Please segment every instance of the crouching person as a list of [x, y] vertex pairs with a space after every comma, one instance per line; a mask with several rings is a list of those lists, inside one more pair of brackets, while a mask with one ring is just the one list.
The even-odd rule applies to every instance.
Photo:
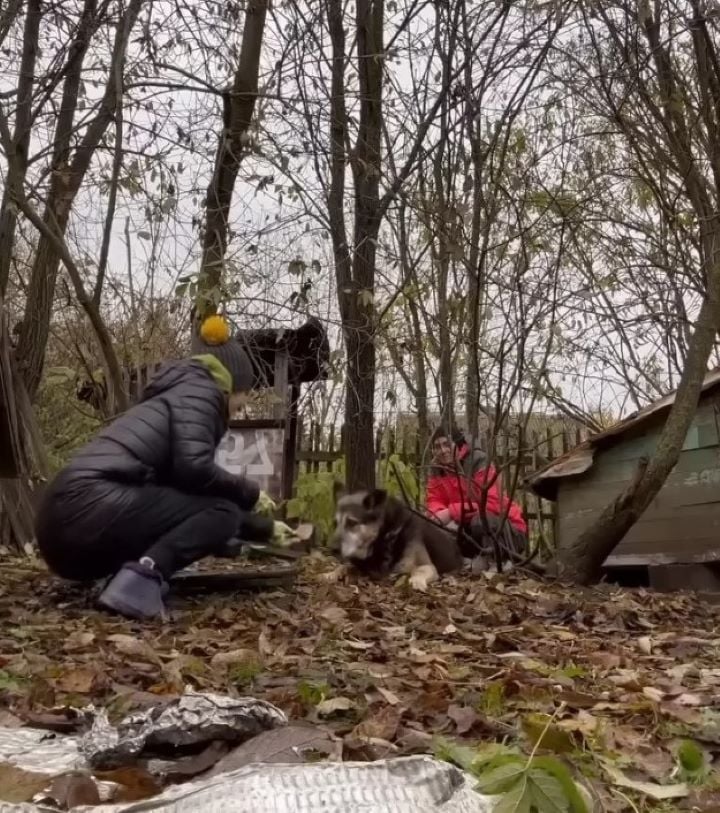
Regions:
[[[427, 482], [426, 510], [438, 521], [450, 528], [462, 526], [471, 541], [461, 538], [462, 553], [468, 558], [493, 556], [494, 542], [498, 541], [505, 560], [526, 557], [528, 550], [527, 525], [520, 506], [500, 493], [494, 467], [488, 466], [484, 453], [478, 449], [471, 449], [460, 432], [451, 432], [442, 428], [435, 431], [432, 439], [433, 467]], [[485, 491], [485, 512], [481, 517], [479, 508]]]
[[228, 472], [215, 463], [216, 449], [242, 399], [241, 395], [252, 388], [253, 370], [248, 356], [236, 341], [229, 340], [229, 326], [218, 316], [206, 320], [201, 331], [205, 344], [202, 354], [162, 366], [143, 394], [142, 400], [98, 433], [55, 478], [45, 493], [36, 520], [36, 537], [40, 552], [52, 572], [71, 581], [91, 581], [111, 576], [98, 601], [103, 608], [136, 619], [152, 618], [162, 614], [167, 583], [173, 573], [208, 555], [231, 555], [239, 550], [238, 538], [261, 543], [288, 531], [287, 527], [252, 511], [263, 505], [273, 505], [256, 484]]

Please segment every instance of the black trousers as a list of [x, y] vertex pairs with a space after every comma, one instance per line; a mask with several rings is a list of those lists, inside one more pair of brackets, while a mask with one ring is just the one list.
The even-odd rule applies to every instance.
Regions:
[[269, 521], [243, 511], [230, 501], [211, 497], [189, 495], [167, 487], [147, 485], [139, 487], [130, 486], [125, 488], [126, 506], [113, 522], [107, 524], [99, 533], [89, 534], [80, 527], [73, 529], [73, 522], [59, 528], [52, 520], [52, 510], [37, 519], [37, 539], [39, 548], [50, 569], [64, 578], [77, 581], [90, 581], [114, 574], [125, 563], [146, 556], [151, 558], [165, 578], [196, 561], [219, 551], [226, 542], [235, 537], [250, 541], [266, 541], [272, 532]]
[[471, 538], [462, 540], [461, 548], [464, 556], [471, 558], [478, 555], [494, 556], [494, 538], [499, 542], [503, 561], [507, 561], [513, 558], [513, 554], [521, 557], [528, 552], [528, 536], [517, 529], [506, 519], [501, 531], [500, 517], [488, 514], [485, 519], [487, 523], [487, 529], [481, 518], [477, 517], [473, 518], [466, 530]]

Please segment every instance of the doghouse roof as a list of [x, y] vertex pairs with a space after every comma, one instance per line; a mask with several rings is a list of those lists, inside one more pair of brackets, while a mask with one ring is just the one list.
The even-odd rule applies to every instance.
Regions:
[[273, 386], [275, 374], [275, 359], [278, 352], [282, 351], [288, 353], [288, 379], [290, 384], [298, 384], [327, 379], [329, 375], [330, 347], [326, 332], [320, 320], [311, 316], [305, 324], [296, 329], [282, 328], [273, 328], [238, 331], [235, 336], [236, 340], [242, 343], [249, 354], [255, 368], [256, 386]]
[[[527, 485], [540, 497], [555, 500], [560, 479], [579, 475], [589, 470], [593, 464], [595, 450], [605, 448], [620, 442], [625, 434], [670, 409], [675, 400], [676, 392], [674, 391], [615, 424], [608, 429], [590, 436], [585, 441], [549, 463], [526, 478]], [[706, 375], [701, 392], [702, 398], [720, 386], [720, 367]]]

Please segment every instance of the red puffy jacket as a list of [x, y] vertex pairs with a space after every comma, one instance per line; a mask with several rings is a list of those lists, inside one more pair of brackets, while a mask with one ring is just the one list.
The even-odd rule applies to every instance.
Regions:
[[[439, 468], [433, 469], [427, 483], [426, 506], [429, 513], [434, 514], [445, 509], [449, 509], [452, 520], [457, 523], [466, 522], [479, 512], [483, 483], [492, 483], [487, 491], [485, 506], [485, 515], [501, 517], [507, 508], [507, 518], [511, 525], [520, 532], [527, 533], [527, 525], [519, 505], [500, 495], [494, 467], [482, 465], [484, 458], [481, 453], [471, 456], [469, 447], [465, 445], [459, 448], [458, 458], [460, 466], [458, 471]], [[472, 472], [470, 493], [468, 496], [468, 475]]]

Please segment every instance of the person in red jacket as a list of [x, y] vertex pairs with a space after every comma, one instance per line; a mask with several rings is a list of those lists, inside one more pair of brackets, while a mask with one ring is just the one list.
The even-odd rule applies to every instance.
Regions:
[[426, 499], [426, 509], [436, 520], [449, 527], [462, 527], [466, 529], [480, 550], [485, 553], [492, 550], [492, 539], [488, 537], [488, 532], [498, 538], [506, 552], [522, 553], [526, 550], [528, 542], [528, 528], [520, 506], [501, 493], [495, 468], [487, 463], [486, 455], [479, 449], [471, 449], [460, 432], [451, 433], [442, 428], [435, 431], [432, 439], [433, 465], [427, 482]]

